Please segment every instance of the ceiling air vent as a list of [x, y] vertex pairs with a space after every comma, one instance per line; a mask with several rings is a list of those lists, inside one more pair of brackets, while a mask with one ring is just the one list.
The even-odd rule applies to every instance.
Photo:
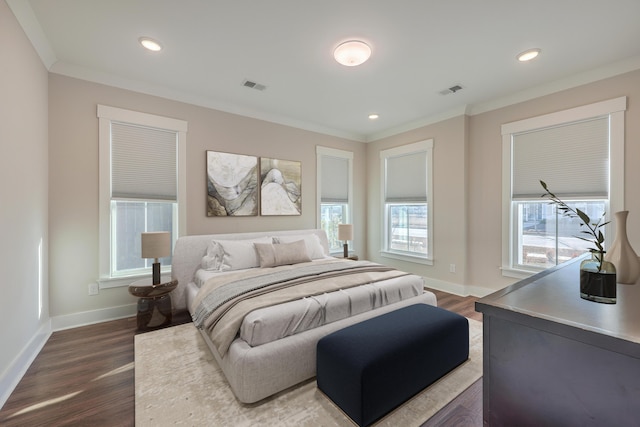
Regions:
[[439, 92], [442, 95], [446, 95], [450, 94], [455, 93], [461, 90], [463, 87], [459, 85], [455, 85]]
[[261, 91], [264, 91], [266, 88], [266, 86], [249, 80], [244, 80], [242, 84], [243, 86]]

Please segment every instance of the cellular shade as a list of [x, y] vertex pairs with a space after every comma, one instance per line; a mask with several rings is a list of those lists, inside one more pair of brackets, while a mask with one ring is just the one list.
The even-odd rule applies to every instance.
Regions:
[[112, 166], [111, 177], [113, 198], [155, 199], [173, 201], [177, 200], [177, 177], [176, 173], [177, 141], [177, 132], [122, 123], [112, 122], [111, 127], [111, 144]]
[[322, 177], [321, 184], [321, 203], [348, 203], [349, 181], [349, 159], [323, 155], [322, 159], [321, 168]]
[[513, 175], [512, 196], [514, 200], [539, 198], [543, 191], [538, 181], [542, 180], [547, 183], [551, 191], [560, 197], [589, 198], [593, 197], [604, 198], [608, 197], [609, 179], [609, 117], [603, 117], [514, 135], [512, 140], [513, 148]]
[[402, 202], [419, 202], [423, 203], [427, 201], [427, 155], [426, 151], [422, 151], [393, 157], [386, 158], [386, 187], [385, 198], [387, 203]]

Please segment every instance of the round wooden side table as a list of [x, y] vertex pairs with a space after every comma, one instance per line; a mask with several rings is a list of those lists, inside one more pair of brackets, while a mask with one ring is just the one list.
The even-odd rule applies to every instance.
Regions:
[[145, 330], [153, 328], [162, 327], [171, 324], [172, 320], [172, 303], [170, 293], [178, 286], [178, 281], [174, 280], [156, 285], [151, 284], [151, 278], [135, 281], [128, 286], [129, 293], [139, 298], [137, 305], [137, 326], [138, 330]]

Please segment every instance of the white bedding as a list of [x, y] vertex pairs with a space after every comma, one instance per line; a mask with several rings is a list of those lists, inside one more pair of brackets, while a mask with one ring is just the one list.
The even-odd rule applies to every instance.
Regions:
[[[395, 278], [379, 282], [305, 298], [253, 311], [244, 318], [239, 333], [240, 338], [253, 347], [299, 333], [361, 313], [423, 294], [423, 280], [418, 276]], [[213, 275], [219, 276], [226, 273], [214, 273], [204, 270], [199, 270], [196, 275], [196, 281], [189, 287], [188, 300], [189, 307], [201, 285]]]
[[[238, 272], [252, 270], [250, 269], [245, 269], [222, 271], [213, 271], [200, 268], [196, 271], [193, 281], [195, 285], [199, 288], [210, 278], [216, 276], [220, 276], [227, 275]], [[336, 259], [332, 257], [326, 256], [327, 257], [318, 258], [311, 260], [314, 262], [319, 260]], [[190, 305], [191, 301], [189, 299], [187, 307], [191, 306]]]
[[391, 279], [395, 282], [383, 287], [377, 283], [328, 293], [254, 311], [246, 316], [241, 326], [240, 337], [252, 346], [260, 345], [343, 319], [408, 298], [416, 296], [422, 293], [422, 283], [416, 283], [412, 286], [397, 279]]
[[[253, 403], [313, 377], [315, 373], [316, 346], [319, 339], [328, 334], [361, 321], [413, 304], [425, 304], [436, 305], [435, 294], [423, 290], [422, 277], [409, 275], [402, 277], [391, 278], [375, 282], [380, 285], [387, 280], [389, 286], [382, 295], [374, 286], [364, 285], [366, 290], [364, 298], [354, 298], [349, 292], [337, 291], [328, 293], [311, 301], [307, 299], [289, 301], [284, 304], [303, 304], [308, 316], [293, 315], [286, 326], [268, 333], [262, 330], [262, 324], [281, 323], [280, 313], [272, 320], [272, 312], [288, 312], [287, 306], [265, 307], [255, 310], [249, 314], [255, 320], [251, 323], [241, 324], [242, 335], [255, 344], [251, 345], [238, 333], [224, 356], [220, 354], [207, 332], [201, 330], [202, 336], [226, 376], [235, 395], [242, 403]], [[266, 236], [276, 238], [281, 242], [298, 239], [314, 233], [319, 239], [324, 256], [328, 255], [328, 241], [324, 231], [315, 229], [185, 236], [178, 239], [174, 248], [172, 267], [172, 278], [178, 281], [178, 286], [172, 293], [173, 309], [184, 310], [191, 306], [199, 289], [195, 282], [204, 283], [206, 279], [203, 273], [197, 273], [206, 257], [212, 240], [236, 240], [259, 239]], [[395, 288], [394, 280], [416, 282], [408, 289]], [[375, 309], [353, 314], [367, 306], [367, 300], [371, 306], [383, 301], [387, 304]], [[335, 320], [350, 309], [353, 316]], [[395, 297], [410, 295], [399, 302], [391, 302]], [[321, 323], [316, 319], [320, 319], [326, 324], [308, 328], [315, 323]], [[216, 274], [227, 274], [220, 268]], [[409, 296], [415, 291], [419, 292], [417, 296]]]

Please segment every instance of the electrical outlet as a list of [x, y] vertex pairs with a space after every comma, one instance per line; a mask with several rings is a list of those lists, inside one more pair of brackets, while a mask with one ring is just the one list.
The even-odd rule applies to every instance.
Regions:
[[99, 293], [99, 288], [98, 283], [94, 282], [88, 285], [88, 295], [93, 296], [98, 295]]
[[450, 273], [455, 273], [456, 271], [456, 265], [454, 264], [450, 264]]

